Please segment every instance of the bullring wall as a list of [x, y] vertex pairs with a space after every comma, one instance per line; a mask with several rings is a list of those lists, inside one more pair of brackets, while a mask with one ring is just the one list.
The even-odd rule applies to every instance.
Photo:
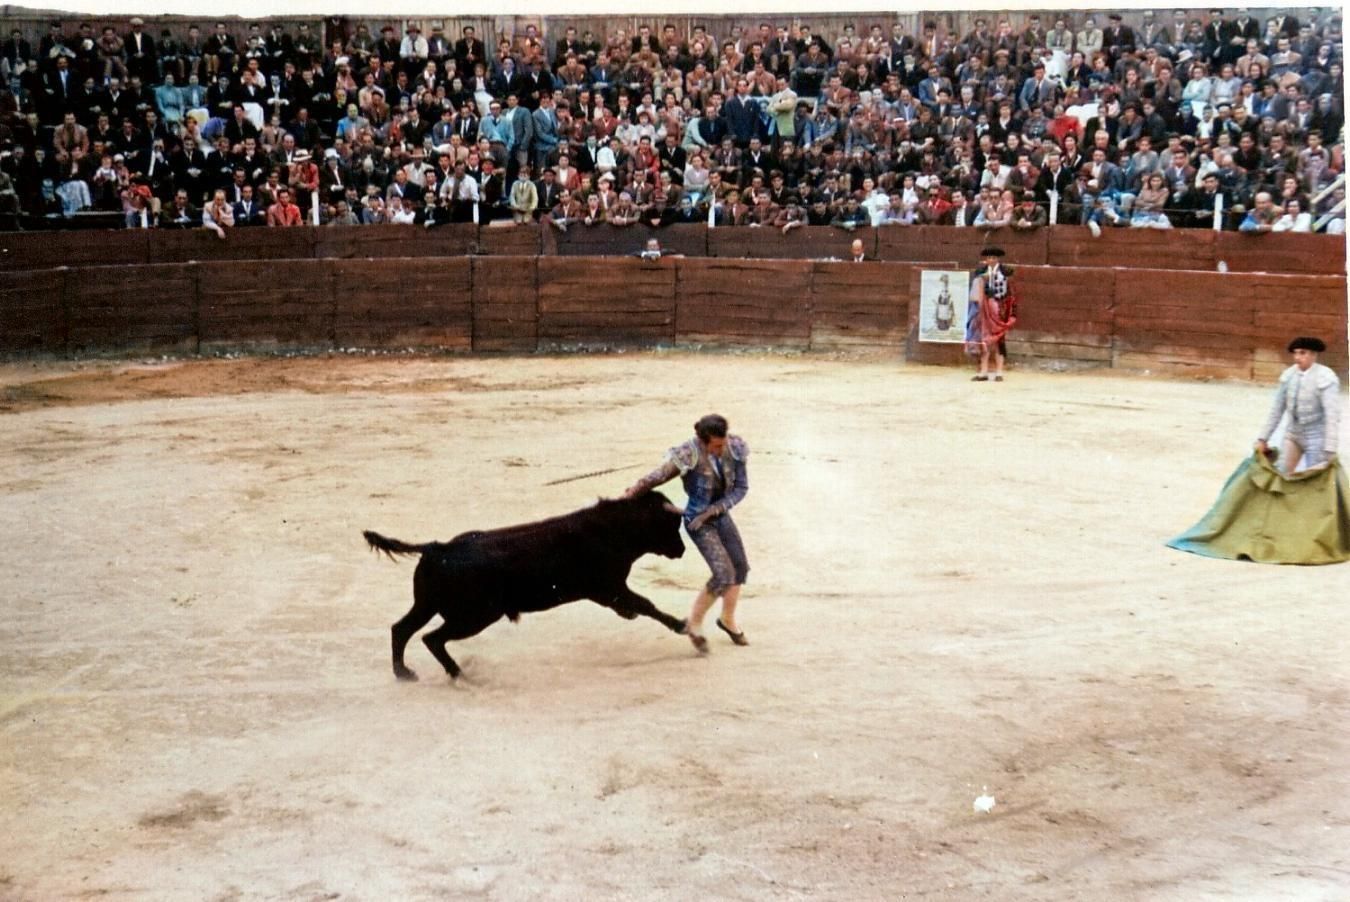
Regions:
[[1112, 229], [1096, 240], [1082, 227], [1057, 226], [1026, 233], [932, 226], [870, 228], [851, 233], [828, 227], [804, 227], [784, 235], [775, 229], [745, 227], [709, 229], [702, 225], [674, 225], [655, 231], [642, 227], [573, 227], [564, 233], [534, 225], [515, 227], [479, 227], [464, 223], [430, 230], [414, 226], [318, 227], [236, 229], [223, 241], [207, 230], [136, 230], [0, 233], [0, 269], [41, 269], [59, 266], [168, 264], [186, 261], [481, 256], [619, 256], [640, 250], [648, 236], [658, 237], [665, 249], [691, 257], [775, 259], [846, 258], [853, 238], [862, 239], [867, 256], [883, 261], [975, 263], [981, 246], [992, 241], [1003, 246], [1013, 263], [1075, 267], [1113, 267], [1213, 271], [1222, 260], [1230, 271], [1346, 275], [1346, 244], [1340, 236], [1278, 233], [1261, 235], [1193, 230]]
[[[886, 349], [918, 362], [955, 363], [963, 359], [959, 347], [915, 341], [920, 270], [966, 266], [967, 261], [841, 263], [837, 262], [688, 257], [659, 259], [500, 255], [357, 259], [226, 260], [0, 271], [0, 353], [120, 351], [192, 352], [227, 347], [270, 348], [376, 347], [528, 352], [575, 345], [667, 345], [776, 346], [807, 350]], [[1326, 362], [1346, 374], [1346, 277], [1034, 265], [1018, 265], [1023, 306], [1009, 349], [1015, 360], [1071, 361], [1093, 365], [1244, 379], [1269, 379], [1285, 364], [1284, 344], [1295, 334], [1320, 334], [1329, 344]]]

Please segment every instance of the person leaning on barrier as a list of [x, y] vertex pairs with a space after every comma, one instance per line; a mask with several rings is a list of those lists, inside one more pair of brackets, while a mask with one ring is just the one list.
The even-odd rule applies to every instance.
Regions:
[[1255, 208], [1249, 212], [1239, 227], [1239, 231], [1245, 233], [1270, 233], [1284, 212], [1273, 203], [1272, 195], [1266, 191], [1256, 193], [1255, 200]]

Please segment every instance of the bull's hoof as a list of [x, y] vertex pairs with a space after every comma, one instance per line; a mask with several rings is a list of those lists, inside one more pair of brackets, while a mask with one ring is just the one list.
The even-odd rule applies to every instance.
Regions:
[[418, 677], [415, 672], [405, 667], [406, 668], [396, 668], [395, 673], [396, 677], [399, 681], [412, 682], [418, 681]]
[[670, 629], [678, 635], [687, 635], [688, 627], [687, 621], [682, 620], [670, 626]]

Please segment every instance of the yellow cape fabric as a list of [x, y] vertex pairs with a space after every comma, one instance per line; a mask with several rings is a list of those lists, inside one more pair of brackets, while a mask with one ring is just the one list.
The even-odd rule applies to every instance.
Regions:
[[1166, 543], [1169, 547], [1211, 557], [1267, 563], [1298, 564], [1325, 564], [1350, 561], [1350, 483], [1337, 458], [1333, 456], [1328, 467], [1290, 477], [1281, 474], [1264, 455], [1254, 452], [1230, 477], [1213, 507], [1194, 527]]

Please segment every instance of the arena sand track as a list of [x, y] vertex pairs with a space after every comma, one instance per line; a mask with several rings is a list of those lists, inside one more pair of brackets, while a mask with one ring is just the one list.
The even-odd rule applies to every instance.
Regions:
[[[0, 896], [18, 899], [969, 899], [1326, 900], [1350, 898], [1349, 567], [1286, 568], [1204, 560], [1161, 545], [1207, 509], [1265, 414], [1269, 387], [1021, 372], [1002, 385], [972, 385], [963, 371], [807, 356], [633, 354], [555, 358], [375, 358], [17, 365], [1, 369], [0, 738]], [[566, 512], [621, 490], [708, 410], [722, 411], [751, 445], [752, 492], [737, 514], [754, 565], [742, 609], [749, 649], [714, 634], [709, 658], [647, 619], [629, 622], [585, 602], [494, 628], [454, 649], [469, 679], [452, 686], [417, 641], [409, 655], [423, 682], [399, 685], [389, 672], [388, 627], [409, 606], [413, 562], [388, 562], [364, 548], [363, 527], [414, 542]], [[665, 609], [682, 615], [705, 571], [693, 548], [681, 561], [641, 560], [633, 583]], [[623, 473], [547, 486], [550, 481], [620, 465]], [[971, 810], [983, 786], [998, 800], [988, 816]]]

